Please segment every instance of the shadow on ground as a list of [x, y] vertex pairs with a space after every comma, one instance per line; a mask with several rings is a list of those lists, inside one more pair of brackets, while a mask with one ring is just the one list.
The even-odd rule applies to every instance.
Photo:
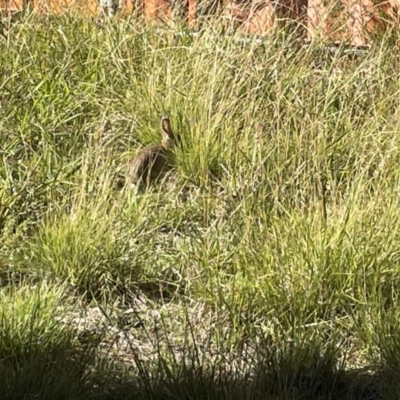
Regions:
[[400, 392], [398, 374], [388, 368], [362, 369], [347, 371], [327, 362], [323, 357], [306, 362], [303, 354], [296, 358], [287, 354], [277, 357], [267, 358], [256, 362], [252, 360], [246, 370], [236, 371], [229, 371], [230, 365], [220, 365], [207, 368], [199, 365], [189, 367], [185, 366], [188, 362], [170, 368], [164, 361], [160, 361], [158, 367], [151, 374], [139, 361], [132, 370], [136, 377], [114, 380], [110, 379], [104, 387], [99, 386], [93, 395], [95, 399], [108, 400], [152, 399], [156, 400], [175, 399], [216, 399], [232, 400], [239, 399], [316, 399], [320, 400], [331, 399], [373, 400], [380, 399], [398, 399]]
[[165, 357], [156, 354], [152, 361], [141, 360], [139, 355], [132, 354], [130, 366], [125, 362], [104, 352], [99, 343], [91, 339], [86, 344], [82, 339], [78, 341], [70, 336], [66, 336], [64, 341], [56, 343], [49, 342], [19, 349], [16, 342], [9, 350], [2, 348], [0, 354], [0, 391], [2, 400], [20, 399], [61, 400], [134, 400], [138, 399], [169, 400], [210, 399], [214, 400], [271, 399], [318, 399], [387, 400], [399, 398], [400, 388], [398, 368], [381, 367], [348, 371], [337, 359], [338, 350], [333, 346], [311, 344], [291, 345], [283, 349], [272, 346], [241, 354], [236, 357], [217, 356], [212, 363], [205, 357], [201, 359], [201, 348], [183, 352], [180, 360], [172, 353]]

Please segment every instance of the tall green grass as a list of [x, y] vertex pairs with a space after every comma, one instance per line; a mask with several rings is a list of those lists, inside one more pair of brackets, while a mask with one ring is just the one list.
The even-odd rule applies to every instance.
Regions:
[[[28, 18], [12, 26], [0, 43], [0, 235], [2, 300], [0, 305], [1, 363], [12, 376], [0, 374], [0, 386], [9, 398], [76, 398], [113, 392], [117, 398], [192, 398], [347, 398], [398, 398], [399, 346], [398, 339], [400, 217], [399, 212], [400, 145], [399, 124], [400, 77], [398, 55], [392, 49], [398, 34], [392, 33], [361, 56], [353, 57], [340, 48], [334, 55], [320, 42], [301, 47], [290, 32], [276, 31], [259, 41], [242, 42], [239, 32], [222, 36], [214, 26], [205, 24], [197, 36], [173, 28], [162, 31], [118, 18], [102, 24], [73, 16]], [[159, 141], [159, 116], [168, 111], [174, 128], [183, 138], [183, 150], [177, 150], [174, 172], [163, 183], [144, 192], [125, 189], [123, 180], [126, 162], [141, 146]], [[75, 301], [86, 311], [98, 308], [109, 327], [94, 347], [94, 360], [83, 359], [83, 370], [99, 378], [98, 384], [65, 372], [50, 365], [75, 361], [78, 355], [63, 351], [80, 336], [73, 328], [51, 322], [73, 312]], [[29, 287], [46, 284], [48, 298], [63, 302], [63, 307], [45, 306]], [[38, 364], [25, 361], [33, 343], [28, 338], [46, 336], [34, 349], [41, 354]], [[116, 331], [125, 342], [125, 350], [115, 353]], [[55, 394], [59, 378], [63, 383], [62, 394]], [[35, 322], [22, 329], [23, 320]]]

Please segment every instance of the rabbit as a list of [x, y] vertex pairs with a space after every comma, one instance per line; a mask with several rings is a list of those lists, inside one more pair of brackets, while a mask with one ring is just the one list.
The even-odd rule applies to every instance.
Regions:
[[140, 150], [138, 152], [129, 162], [127, 179], [129, 184], [141, 186], [147, 186], [161, 178], [166, 172], [172, 168], [170, 160], [171, 149], [178, 143], [180, 143], [180, 135], [175, 135], [172, 130], [170, 120], [168, 115], [163, 115], [161, 119], [161, 126], [162, 140], [161, 144], [147, 146]]

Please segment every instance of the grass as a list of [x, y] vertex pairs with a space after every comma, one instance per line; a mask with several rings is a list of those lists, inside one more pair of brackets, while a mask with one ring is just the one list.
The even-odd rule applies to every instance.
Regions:
[[[205, 23], [199, 35], [177, 34], [177, 29], [163, 31], [116, 18], [103, 24], [71, 15], [47, 17], [29, 16], [13, 25], [0, 40], [0, 235], [0, 388], [4, 399], [154, 398], [161, 399], [397, 399], [400, 389], [397, 377], [400, 371], [399, 313], [400, 175], [399, 95], [400, 89], [399, 58], [394, 48], [398, 34], [391, 32], [360, 57], [352, 57], [341, 48], [334, 55], [318, 41], [301, 47], [289, 31], [277, 30], [260, 41], [240, 42], [240, 34], [220, 35], [214, 26]], [[159, 141], [159, 117], [165, 110], [183, 139], [183, 149], [176, 152], [174, 173], [163, 183], [144, 192], [122, 189], [125, 164], [140, 146]]]

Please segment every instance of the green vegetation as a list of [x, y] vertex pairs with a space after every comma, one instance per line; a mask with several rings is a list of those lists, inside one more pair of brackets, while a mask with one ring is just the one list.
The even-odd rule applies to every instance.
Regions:
[[[299, 46], [294, 33], [277, 31], [260, 41], [240, 42], [240, 34], [223, 35], [206, 22], [198, 36], [171, 29], [161, 32], [138, 22], [116, 19], [102, 24], [74, 16], [54, 17], [29, 16], [13, 25], [0, 40], [0, 391], [2, 400], [25, 399], [397, 399], [400, 392], [400, 140], [400, 59], [395, 47], [398, 34], [392, 33], [357, 58], [341, 49], [333, 54], [321, 43]], [[175, 153], [176, 171], [158, 186], [143, 192], [124, 188], [123, 177], [126, 163], [140, 146], [159, 140], [159, 117], [168, 111], [174, 129], [182, 135], [183, 148]]]

